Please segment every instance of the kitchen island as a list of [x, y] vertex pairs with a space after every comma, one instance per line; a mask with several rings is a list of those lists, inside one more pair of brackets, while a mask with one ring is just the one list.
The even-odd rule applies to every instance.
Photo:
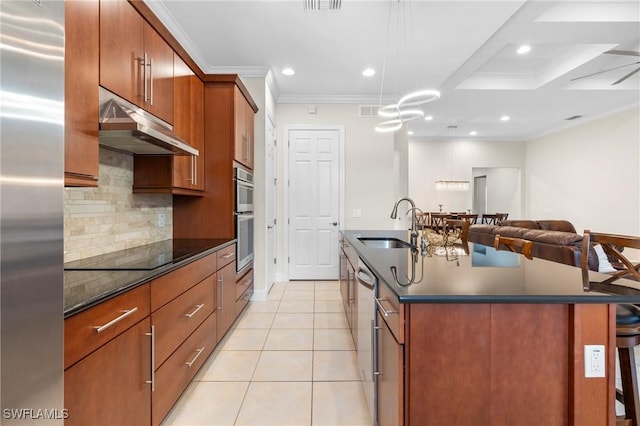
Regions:
[[[378, 279], [375, 295], [377, 306], [377, 341], [375, 345], [377, 386], [377, 415], [379, 425], [524, 425], [528, 426], [565, 425], [615, 425], [615, 303], [640, 303], [640, 287], [637, 282], [624, 280], [625, 287], [614, 286], [596, 291], [583, 289], [580, 269], [539, 259], [529, 260], [515, 253], [496, 251], [491, 247], [475, 244], [441, 256], [434, 253], [426, 256], [409, 248], [381, 248], [363, 243], [360, 238], [394, 237], [409, 242], [405, 231], [342, 231], [342, 246], [365, 263]], [[584, 361], [585, 345], [594, 345], [604, 353], [604, 368], [600, 371]], [[597, 281], [602, 275], [594, 273], [593, 280]]]

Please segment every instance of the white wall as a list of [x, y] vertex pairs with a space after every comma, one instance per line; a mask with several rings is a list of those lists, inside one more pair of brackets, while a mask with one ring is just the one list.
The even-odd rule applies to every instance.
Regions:
[[[409, 194], [423, 211], [438, 211], [441, 203], [443, 211], [465, 211], [472, 208], [473, 200], [473, 170], [479, 168], [514, 168], [523, 171], [525, 167], [525, 142], [496, 141], [453, 140], [447, 141], [426, 141], [412, 138], [409, 142]], [[472, 188], [468, 191], [437, 191], [434, 184], [438, 180], [469, 180]], [[510, 216], [515, 218], [519, 215], [512, 198], [507, 202], [493, 197], [493, 204], [488, 204], [488, 210], [494, 210], [510, 209]]]
[[570, 220], [580, 234], [584, 229], [640, 236], [640, 108], [630, 110], [526, 142], [526, 160], [525, 195], [529, 218], [562, 218]]
[[[377, 133], [373, 130], [379, 119], [373, 118], [359, 117], [359, 106], [355, 104], [317, 104], [315, 114], [309, 113], [309, 104], [277, 104], [278, 160], [278, 194], [285, 194], [286, 184], [282, 178], [285, 174], [285, 151], [287, 147], [287, 136], [284, 132], [286, 126], [303, 125], [342, 125], [345, 129], [345, 149], [344, 156], [345, 174], [344, 178], [345, 186], [344, 203], [341, 207], [344, 213], [344, 223], [340, 224], [340, 229], [393, 229], [393, 221], [388, 217], [398, 194], [396, 187], [401, 180], [398, 168], [402, 166], [401, 154], [396, 157], [394, 135]], [[278, 259], [283, 259], [285, 236], [285, 226], [278, 226]], [[283, 223], [285, 205], [283, 201], [285, 197], [280, 195], [278, 203], [278, 223]], [[278, 273], [284, 273], [284, 263], [278, 261]], [[354, 210], [360, 210], [362, 217], [353, 217]]]

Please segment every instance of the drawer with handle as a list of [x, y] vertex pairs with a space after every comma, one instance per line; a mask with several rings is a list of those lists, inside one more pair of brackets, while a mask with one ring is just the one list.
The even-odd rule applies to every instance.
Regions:
[[254, 291], [253, 280], [251, 280], [251, 283], [244, 293], [236, 302], [236, 316], [238, 316], [249, 302], [252, 296]]
[[169, 356], [214, 310], [216, 305], [216, 279], [215, 274], [206, 278], [194, 287], [190, 289], [183, 294], [160, 309], [152, 313], [152, 324], [155, 330], [155, 368], [159, 367]]
[[151, 290], [151, 310], [154, 311], [186, 291], [216, 271], [216, 252], [199, 259], [167, 274], [153, 280]]
[[236, 299], [239, 299], [245, 292], [253, 283], [253, 270], [251, 270], [239, 280], [237, 281], [236, 286]]
[[96, 306], [65, 319], [64, 324], [64, 366], [67, 368], [114, 338], [149, 315], [150, 311], [149, 300], [149, 284], [145, 284], [102, 303]]
[[404, 344], [404, 323], [405, 319], [404, 304], [400, 303], [397, 297], [384, 283], [380, 282], [378, 285], [378, 294], [375, 299], [378, 311], [397, 340], [399, 344]]
[[230, 263], [236, 260], [236, 244], [232, 244], [216, 252], [217, 256], [217, 268], [220, 269]]
[[152, 425], [159, 425], [185, 388], [212, 352], [216, 342], [216, 314], [214, 311], [166, 361], [155, 373], [156, 391], [152, 395]]

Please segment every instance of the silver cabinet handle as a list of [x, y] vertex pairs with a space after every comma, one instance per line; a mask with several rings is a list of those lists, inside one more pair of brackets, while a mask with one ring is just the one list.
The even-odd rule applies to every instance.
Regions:
[[95, 329], [97, 333], [99, 333], [110, 327], [129, 316], [138, 310], [138, 307], [131, 308], [133, 309], [123, 311], [122, 315], [121, 315], [105, 324], [101, 326], [94, 326], [94, 330]]
[[144, 55], [143, 64], [143, 102], [147, 103], [148, 99], [147, 75], [148, 59], [148, 55], [145, 51]]
[[200, 304], [195, 306], [197, 307], [190, 313], [184, 314], [184, 316], [188, 318], [192, 318], [201, 308], [205, 306], [205, 304]]
[[196, 157], [192, 155], [193, 169], [192, 167], [193, 173], [193, 184], [196, 185], [197, 185], [198, 181], [197, 176], [197, 159]]
[[221, 312], [222, 311], [224, 306], [224, 297], [223, 299], [224, 292], [224, 288], [223, 290], [224, 284], [224, 275], [221, 275], [218, 281], [220, 284], [220, 288], [218, 292], [220, 297], [219, 298], [218, 304], [219, 304], [218, 308]]
[[225, 259], [227, 259], [235, 255], [233, 254], [235, 253], [229, 253], [227, 254], [223, 256], [221, 256]]
[[154, 59], [150, 58], [149, 63], [149, 71], [150, 91], [150, 105], [153, 106], [154, 92], [153, 68], [153, 60]]
[[195, 356], [190, 362], [186, 362], [185, 364], [189, 369], [198, 358], [204, 350], [204, 347], [200, 348], [195, 351], [197, 352]]
[[386, 310], [383, 306], [381, 302], [386, 299], [382, 299], [374, 298], [377, 305], [385, 316], [389, 316], [391, 314], [398, 313], [397, 311], [391, 310]]
[[155, 390], [155, 326], [151, 325], [151, 333], [146, 333], [146, 335], [151, 337], [151, 368], [150, 366], [151, 374], [150, 372], [151, 379], [144, 382], [151, 385], [151, 391], [154, 392]]

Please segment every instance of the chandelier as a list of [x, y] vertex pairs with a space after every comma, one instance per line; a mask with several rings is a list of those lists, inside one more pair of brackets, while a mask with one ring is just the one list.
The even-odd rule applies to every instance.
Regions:
[[[395, 64], [398, 68], [396, 75], [396, 97], [397, 93], [398, 81], [402, 65], [399, 59], [399, 51], [401, 23], [401, 17], [408, 23], [405, 27], [405, 40], [408, 33], [411, 42], [413, 39], [411, 22], [412, 12], [401, 8], [400, 0], [389, 0], [389, 11], [385, 44], [385, 53], [383, 65], [378, 112], [378, 115], [384, 119], [374, 129], [379, 132], [392, 132], [401, 129], [404, 123], [419, 119], [424, 117], [424, 111], [420, 108], [425, 104], [434, 101], [440, 98], [440, 92], [432, 89], [418, 89], [410, 92], [399, 98], [397, 102], [383, 105], [382, 101], [387, 63], [386, 53], [387, 53], [392, 24], [392, 8], [394, 3], [398, 4], [396, 16], [396, 53]], [[410, 59], [415, 56], [414, 52], [411, 52]], [[405, 19], [408, 13], [410, 19]], [[405, 16], [400, 16], [403, 11]], [[411, 49], [413, 49], [413, 43], [411, 43]]]

